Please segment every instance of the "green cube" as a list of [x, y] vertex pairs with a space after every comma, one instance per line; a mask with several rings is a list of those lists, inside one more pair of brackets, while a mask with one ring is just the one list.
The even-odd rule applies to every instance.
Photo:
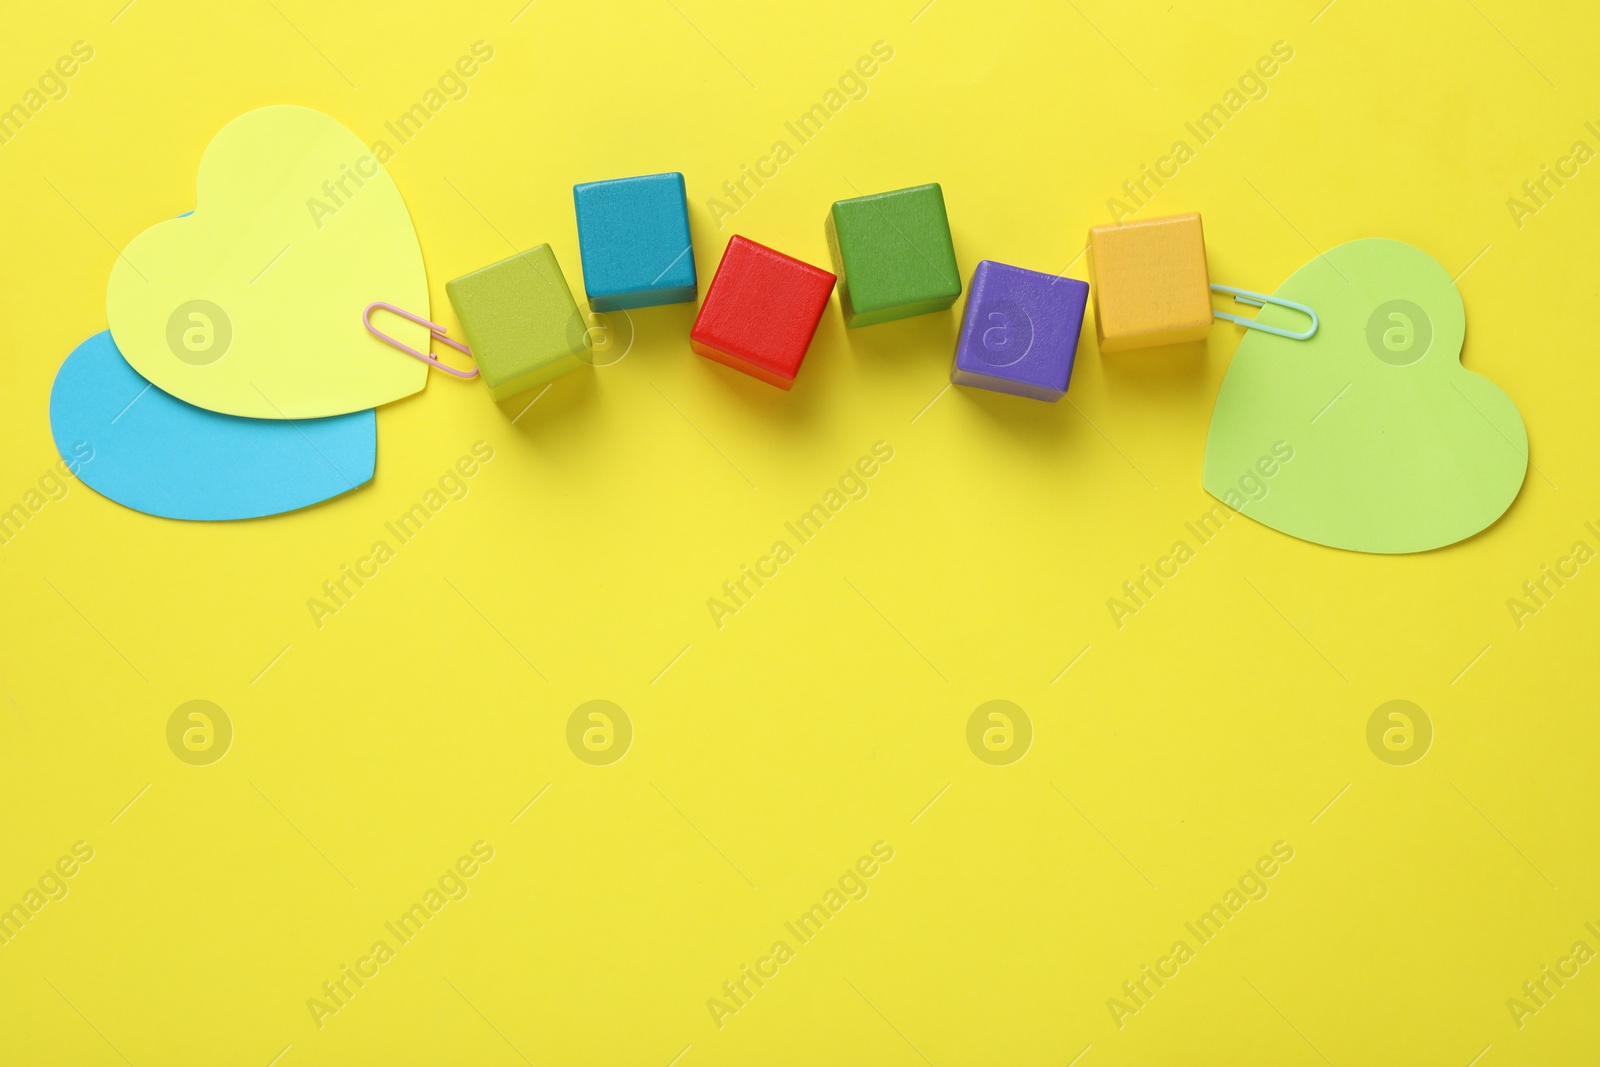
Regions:
[[856, 328], [949, 309], [962, 291], [942, 190], [937, 183], [834, 202], [825, 227], [847, 328]]
[[591, 346], [587, 328], [550, 246], [546, 243], [446, 283], [446, 289], [482, 377], [493, 398], [499, 402], [585, 365], [582, 354]]

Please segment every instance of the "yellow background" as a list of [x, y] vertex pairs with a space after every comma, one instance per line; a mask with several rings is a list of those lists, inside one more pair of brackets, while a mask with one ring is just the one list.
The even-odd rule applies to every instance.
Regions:
[[[702, 293], [732, 232], [824, 264], [823, 216], [833, 199], [941, 181], [965, 281], [981, 257], [1087, 278], [1080, 250], [1108, 202], [1281, 39], [1295, 56], [1143, 213], [1203, 212], [1213, 280], [1269, 291], [1318, 250], [1370, 235], [1416, 243], [1460, 277], [1470, 325], [1464, 362], [1508, 390], [1527, 420], [1535, 469], [1504, 520], [1465, 545], [1392, 559], [1326, 550], [1237, 518], [1119, 631], [1105, 604], [1211, 506], [1198, 481], [1209, 412], [1240, 331], [1219, 323], [1207, 344], [1102, 358], [1087, 327], [1068, 400], [1053, 406], [944, 386], [960, 310], [846, 334], [834, 300], [790, 395], [690, 354], [691, 304], [632, 312], [636, 342], [622, 361], [562, 378], [528, 410], [446, 377], [379, 414], [379, 471], [370, 486], [301, 514], [218, 526], [146, 518], [75, 485], [0, 549], [1, 904], [17, 900], [79, 839], [96, 855], [0, 954], [0, 1063], [581, 1064], [1558, 1064], [1588, 1062], [1600, 1040], [1600, 965], [1590, 964], [1519, 1031], [1505, 1003], [1600, 921], [1594, 641], [1600, 578], [1588, 566], [1519, 631], [1505, 603], [1600, 520], [1594, 412], [1600, 173], [1592, 163], [1519, 230], [1505, 201], [1600, 121], [1593, 5], [1454, 0], [1024, 4], [908, 0], [770, 5], [714, 0], [369, 4], [105, 2], [7, 11], [0, 99], [17, 99], [78, 39], [96, 55], [0, 154], [7, 350], [0, 503], [19, 501], [55, 461], [46, 410], [54, 369], [98, 329], [115, 247], [192, 205], [194, 168], [210, 136], [240, 111], [277, 102], [319, 107], [371, 142], [480, 39], [495, 56], [391, 163], [425, 249], [435, 313], [451, 324], [445, 281], [546, 240], [581, 293], [572, 183], [676, 168], [686, 173]], [[878, 840], [896, 850], [869, 887], [720, 1030], [705, 1005]], [[305, 604], [480, 439], [496, 458], [338, 614], [316, 628]], [[705, 604], [880, 439], [895, 458], [720, 631]], [[881, 39], [895, 58], [721, 230], [705, 203]], [[479, 839], [495, 858], [321, 1030], [305, 1005]], [[1294, 861], [1121, 1030], [1106, 1005], [1280, 839]], [[1434, 723], [1433, 750], [1409, 768], [1381, 763], [1364, 740], [1372, 709], [1395, 697], [1416, 701]], [[620, 763], [590, 767], [566, 747], [567, 716], [595, 697], [626, 708], [636, 736]], [[1020, 763], [986, 766], [966, 746], [967, 717], [992, 698], [1024, 707], [1036, 736]], [[190, 767], [166, 747], [168, 716], [193, 698], [222, 706], [236, 734], [220, 763]]]

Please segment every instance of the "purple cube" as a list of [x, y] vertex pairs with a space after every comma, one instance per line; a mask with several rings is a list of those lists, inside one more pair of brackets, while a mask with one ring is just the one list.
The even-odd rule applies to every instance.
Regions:
[[978, 264], [973, 276], [951, 374], [951, 382], [1050, 402], [1058, 401], [1067, 391], [1089, 292], [1086, 282], [984, 260]]

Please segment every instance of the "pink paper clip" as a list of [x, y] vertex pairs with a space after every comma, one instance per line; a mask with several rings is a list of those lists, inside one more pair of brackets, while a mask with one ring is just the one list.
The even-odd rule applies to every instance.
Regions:
[[469, 379], [477, 376], [480, 370], [475, 366], [469, 371], [460, 370], [444, 363], [430, 352], [420, 352], [381, 332], [371, 323], [371, 314], [378, 309], [387, 310], [428, 329], [432, 340], [440, 341], [472, 357], [470, 348], [448, 337], [446, 328], [386, 302], [374, 302], [365, 308], [363, 320], [367, 330], [384, 342], [417, 359], [458, 378]]

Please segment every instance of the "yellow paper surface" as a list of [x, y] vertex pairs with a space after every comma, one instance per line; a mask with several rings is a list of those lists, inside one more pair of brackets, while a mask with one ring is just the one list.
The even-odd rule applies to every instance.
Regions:
[[[365, 306], [381, 299], [428, 318], [427, 283], [417, 238], [400, 191], [370, 149], [334, 118], [302, 106], [271, 106], [239, 115], [215, 136], [201, 161], [194, 214], [161, 222], [131, 240], [113, 265], [105, 302], [112, 335], [129, 363], [156, 386], [195, 405], [229, 414], [265, 418], [311, 418], [367, 409], [422, 390], [429, 368], [370, 335], [360, 320]], [[374, 325], [420, 351], [428, 339], [425, 329], [380, 311]]]
[[[1245, 0], [1238, 3], [859, 0], [788, 5], [709, 0], [437, 4], [193, 3], [24, 4], [7, 15], [0, 101], [16, 99], [77, 39], [96, 54], [0, 153], [7, 216], [0, 270], [14, 350], [0, 398], [0, 505], [40, 503], [0, 548], [0, 906], [10, 907], [79, 839], [96, 854], [0, 953], [1, 1064], [163, 1064], [742, 1067], [1189, 1067], [1548, 1067], [1592, 1062], [1600, 1043], [1600, 963], [1587, 963], [1518, 1027], [1506, 1005], [1600, 926], [1600, 813], [1591, 764], [1600, 747], [1600, 562], [1572, 563], [1575, 541], [1600, 551], [1600, 362], [1594, 355], [1600, 160], [1533, 203], [1522, 190], [1600, 126], [1599, 15], [1592, 4]], [[944, 189], [964, 286], [981, 257], [1087, 279], [1086, 234], [1142, 179], [1154, 214], [1203, 211], [1213, 280], [1270, 293], [1319, 250], [1377, 235], [1422, 247], [1458, 281], [1469, 322], [1461, 361], [1515, 398], [1533, 453], [1525, 487], [1501, 521], [1459, 545], [1407, 558], [1332, 551], [1235, 517], [1203, 541], [1188, 529], [1218, 504], [1199, 483], [1212, 406], [1243, 331], [1220, 323], [1203, 345], [1101, 357], [1087, 322], [1068, 397], [1054, 406], [946, 386], [961, 311], [846, 332], [834, 299], [789, 394], [691, 353], [692, 304], [633, 311], [594, 335], [596, 369], [497, 407], [479, 383], [447, 381], [381, 411], [377, 476], [360, 490], [293, 516], [204, 528], [134, 515], [73, 483], [53, 500], [46, 402], [58, 361], [103, 324], [103, 284], [119, 248], [152, 221], [188, 210], [200, 151], [231, 117], [283, 101], [313, 106], [396, 152], [389, 165], [417, 222], [437, 315], [454, 331], [445, 282], [548, 240], [582, 301], [572, 183], [674, 169], [686, 174], [697, 271], [708, 282], [733, 232], [826, 266], [823, 220], [833, 200], [937, 180]], [[708, 1007], [881, 840], [895, 856], [719, 1030]], [[309, 1006], [482, 839], [495, 855], [319, 1029]], [[1268, 884], [1119, 1030], [1108, 1007], [1266, 856]], [[205, 767], [178, 758], [167, 724], [192, 699], [223, 708], [234, 728], [226, 756]], [[995, 699], [1023, 708], [1033, 733], [1020, 762], [985, 763], [968, 743], [972, 714]], [[1427, 755], [1406, 767], [1378, 757], [1396, 723], [1373, 714], [1396, 698], [1420, 706], [1433, 726]], [[573, 713], [594, 699], [618, 704], [632, 723], [626, 756], [599, 766], [606, 725]], [[1235, 90], [1246, 104], [1203, 144], [1186, 128]], [[787, 529], [833, 491], [845, 502], [804, 544]], [[1249, 99], [1239, 83], [1282, 40], [1294, 54]], [[846, 103], [803, 143], [789, 128], [833, 91]], [[719, 630], [706, 603], [740, 580], [751, 591]], [[1127, 582], [1151, 591], [1119, 627], [1107, 605]], [[1181, 139], [1194, 153], [1160, 188], [1146, 177]], [[773, 578], [748, 579], [781, 539], [795, 550]], [[1194, 554], [1158, 587], [1151, 574], [1182, 540]]]

